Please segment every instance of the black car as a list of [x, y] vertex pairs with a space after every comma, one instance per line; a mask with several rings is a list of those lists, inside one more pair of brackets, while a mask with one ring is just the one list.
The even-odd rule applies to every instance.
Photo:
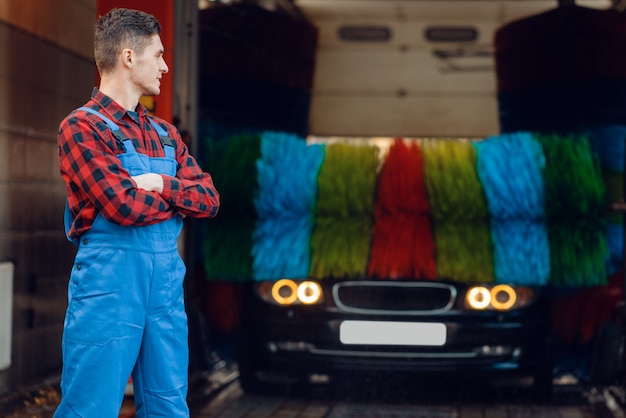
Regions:
[[438, 281], [326, 280], [319, 281], [282, 279], [275, 282], [250, 283], [245, 286], [242, 308], [242, 336], [239, 349], [240, 382], [245, 391], [257, 391], [274, 382], [308, 382], [321, 376], [331, 379], [338, 372], [367, 371], [466, 374], [499, 377], [532, 377], [535, 394], [546, 395], [551, 391], [553, 375], [550, 342], [550, 318], [548, 306], [538, 288], [510, 286], [506, 284], [474, 285]]

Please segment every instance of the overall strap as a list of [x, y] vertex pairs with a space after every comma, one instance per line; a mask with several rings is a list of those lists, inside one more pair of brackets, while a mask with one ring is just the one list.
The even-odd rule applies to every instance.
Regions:
[[172, 140], [169, 137], [167, 132], [157, 123], [150, 117], [148, 117], [149, 120], [154, 129], [156, 130], [159, 137], [161, 143], [164, 148], [165, 155], [169, 158], [175, 158], [174, 147]]
[[116, 139], [124, 146], [124, 141], [129, 140], [125, 135], [120, 129], [114, 122], [99, 112], [91, 108], [83, 106], [77, 110], [83, 110], [87, 112], [95, 115], [101, 118], [107, 125]]

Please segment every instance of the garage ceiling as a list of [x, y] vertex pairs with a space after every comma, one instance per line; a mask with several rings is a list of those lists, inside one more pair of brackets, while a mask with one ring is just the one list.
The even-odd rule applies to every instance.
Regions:
[[[326, 19], [405, 19], [409, 18], [432, 19], [482, 19], [492, 21], [501, 21], [516, 17], [551, 9], [559, 5], [559, 1], [555, 0], [294, 0], [293, 4], [311, 20]], [[579, 0], [574, 3], [582, 7], [603, 8], [611, 7], [611, 0]]]
[[622, 12], [626, 5], [626, 0], [198, 0], [199, 9], [203, 9], [217, 3], [227, 4], [242, 3], [256, 4], [270, 10], [279, 10], [287, 13], [295, 17], [304, 18], [315, 21], [322, 19], [362, 20], [367, 19], [441, 19], [477, 19], [502, 22], [515, 18], [548, 10], [561, 5], [575, 4], [580, 6], [603, 9], [614, 7]]

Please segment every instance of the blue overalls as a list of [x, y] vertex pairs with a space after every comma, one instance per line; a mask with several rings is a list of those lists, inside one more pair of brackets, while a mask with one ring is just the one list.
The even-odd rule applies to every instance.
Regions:
[[[65, 319], [62, 347], [63, 351], [62, 399], [54, 417], [114, 418], [118, 417], [128, 377], [132, 374], [137, 417], [190, 417], [186, 401], [188, 364], [187, 319], [184, 305], [183, 284], [185, 266], [178, 252], [177, 241], [182, 228], [181, 216], [149, 226], [120, 226], [107, 220], [99, 214], [90, 230], [81, 236], [68, 288], [68, 306]], [[150, 172], [175, 176], [177, 165], [174, 148], [165, 131], [153, 122], [164, 146], [165, 158], [154, 158], [137, 152], [131, 140], [122, 137], [126, 152], [118, 155], [122, 165], [133, 176]], [[80, 108], [97, 115], [105, 121], [116, 136], [121, 136], [121, 131], [111, 120], [88, 108]], [[72, 217], [66, 205], [65, 227], [68, 232]]]

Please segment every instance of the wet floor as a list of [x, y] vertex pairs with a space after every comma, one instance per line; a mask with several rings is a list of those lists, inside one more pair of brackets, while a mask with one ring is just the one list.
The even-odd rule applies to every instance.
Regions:
[[192, 418], [211, 418], [216, 417], [239, 418], [398, 418], [500, 418], [527, 417], [574, 418], [620, 418], [625, 416], [623, 408], [625, 403], [623, 388], [615, 386], [602, 388], [581, 386], [561, 381], [549, 398], [536, 396], [527, 381], [491, 381], [462, 379], [448, 380], [435, 379], [416, 381], [391, 375], [383, 376], [358, 375], [353, 378], [342, 379], [330, 385], [317, 385], [293, 388], [270, 388], [260, 394], [245, 393], [236, 380], [210, 396], [203, 403], [201, 393], [192, 409]]
[[539, 402], [523, 396], [508, 395], [489, 399], [485, 397], [477, 399], [458, 399], [452, 393], [448, 400], [443, 392], [433, 399], [418, 396], [411, 400], [401, 397], [368, 398], [364, 396], [344, 397], [318, 397], [290, 395], [261, 395], [244, 393], [238, 384], [234, 383], [226, 388], [202, 408], [196, 408], [191, 418], [210, 418], [217, 417], [240, 418], [372, 418], [392, 417], [397, 418], [502, 418], [524, 417], [551, 418], [615, 418], [624, 416], [623, 410], [618, 406], [609, 407], [604, 393], [597, 393], [595, 397], [583, 394], [582, 389], [560, 387], [550, 401]]
[[[206, 376], [190, 395], [191, 418], [451, 418], [516, 418], [520, 417], [555, 418], [623, 418], [626, 401], [623, 386], [597, 387], [584, 387], [574, 384], [558, 384], [550, 398], [536, 398], [524, 382], [489, 382], [477, 380], [446, 380], [414, 381], [391, 376], [361, 376], [339, 380], [333, 384], [321, 384], [303, 387], [268, 387], [264, 393], [245, 393], [239, 385], [236, 368], [227, 368]], [[0, 403], [0, 418], [51, 418], [60, 398], [57, 387], [52, 383], [11, 402], [6, 396]], [[119, 418], [131, 418], [135, 416], [132, 395], [125, 399]]]

